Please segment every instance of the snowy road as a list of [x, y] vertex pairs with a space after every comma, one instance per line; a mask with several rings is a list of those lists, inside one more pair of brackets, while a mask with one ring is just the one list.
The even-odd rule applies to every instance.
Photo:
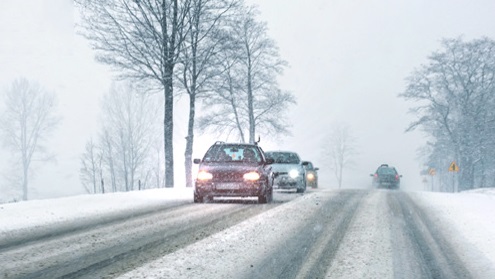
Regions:
[[162, 255], [173, 252], [185, 246], [231, 226], [252, 216], [276, 206], [276, 203], [269, 205], [259, 205], [252, 201], [244, 201], [243, 203], [221, 204], [214, 203], [201, 205], [193, 204], [179, 205], [155, 212], [83, 229], [49, 238], [44, 238], [38, 241], [32, 241], [26, 245], [17, 245], [13, 247], [7, 247], [0, 251], [1, 272], [0, 277], [13, 278], [54, 278], [62, 276], [96, 278], [107, 274], [114, 275], [133, 268], [138, 265]]
[[57, 235], [39, 240], [13, 246], [4, 245], [0, 252], [1, 278], [111, 278], [115, 277], [128, 278], [495, 278], [493, 264], [466, 242], [452, 237], [451, 228], [439, 220], [437, 216], [417, 194], [398, 191], [376, 190], [346, 190], [338, 191], [314, 190], [302, 195], [291, 193], [277, 193], [273, 204], [259, 205], [253, 200], [246, 200], [229, 203], [217, 202], [205, 204], [177, 203], [162, 209]]
[[309, 194], [257, 216], [236, 226], [154, 261], [126, 274], [121, 278], [495, 278], [494, 265], [477, 253], [465, 242], [459, 243], [447, 236], [452, 236], [449, 227], [442, 227], [431, 219], [435, 214], [423, 210], [408, 193], [397, 191], [386, 191], [344, 190], [340, 191], [321, 191]]

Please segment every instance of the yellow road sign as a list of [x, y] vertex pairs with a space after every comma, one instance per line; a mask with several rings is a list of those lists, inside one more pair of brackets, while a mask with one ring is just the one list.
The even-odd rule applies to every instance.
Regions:
[[451, 172], [457, 172], [459, 171], [459, 167], [457, 165], [455, 161], [453, 161], [450, 165], [448, 171]]

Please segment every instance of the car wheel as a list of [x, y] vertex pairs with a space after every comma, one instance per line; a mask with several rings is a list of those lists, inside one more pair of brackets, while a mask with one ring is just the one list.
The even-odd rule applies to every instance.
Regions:
[[267, 194], [267, 203], [271, 203], [273, 200], [273, 190], [271, 187]]
[[204, 197], [196, 193], [194, 193], [194, 203], [203, 203], [204, 201]]
[[264, 191], [264, 193], [258, 196], [258, 203], [263, 204], [272, 202], [273, 198], [273, 188], [269, 188]]
[[302, 182], [298, 185], [296, 192], [297, 193], [304, 193], [306, 189], [306, 183], [304, 181], [300, 181]]
[[258, 196], [258, 203], [263, 204], [267, 203], [267, 196], [266, 194], [262, 194]]

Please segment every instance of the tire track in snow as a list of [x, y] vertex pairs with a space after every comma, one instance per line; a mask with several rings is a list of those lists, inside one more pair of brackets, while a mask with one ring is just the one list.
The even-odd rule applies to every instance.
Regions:
[[0, 277], [13, 278], [76, 278], [80, 277], [95, 278], [110, 274], [116, 276], [145, 262], [174, 251], [208, 236], [216, 232], [223, 230], [276, 205], [236, 204], [189, 204], [158, 212], [84, 230], [64, 235], [45, 241], [38, 241], [4, 251], [0, 255], [2, 266]]
[[327, 200], [322, 203], [320, 208], [312, 215], [302, 222], [298, 230], [294, 231], [292, 236], [285, 241], [275, 249], [261, 262], [255, 264], [256, 268], [254, 270], [248, 271], [243, 278], [323, 278], [335, 255], [351, 221], [361, 201], [367, 192], [360, 190], [344, 190], [338, 195], [332, 196]]
[[394, 250], [394, 278], [473, 278], [469, 271], [459, 257], [455, 250], [444, 236], [440, 228], [428, 218], [427, 214], [413, 202], [409, 196], [403, 192], [387, 194], [387, 201], [396, 221], [392, 225], [392, 235], [397, 236], [391, 240], [394, 247], [398, 247]]

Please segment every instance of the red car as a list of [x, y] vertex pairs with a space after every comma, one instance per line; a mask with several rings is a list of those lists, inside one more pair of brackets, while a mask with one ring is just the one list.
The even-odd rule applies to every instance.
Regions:
[[267, 159], [264, 154], [263, 150], [256, 144], [246, 144], [217, 142], [210, 147], [202, 159], [194, 159], [194, 163], [199, 165], [199, 169], [195, 183], [194, 196], [194, 202], [198, 203], [218, 197], [246, 197], [253, 196], [258, 197], [258, 203], [267, 203], [272, 201], [273, 197], [273, 174], [271, 170], [272, 159]]

